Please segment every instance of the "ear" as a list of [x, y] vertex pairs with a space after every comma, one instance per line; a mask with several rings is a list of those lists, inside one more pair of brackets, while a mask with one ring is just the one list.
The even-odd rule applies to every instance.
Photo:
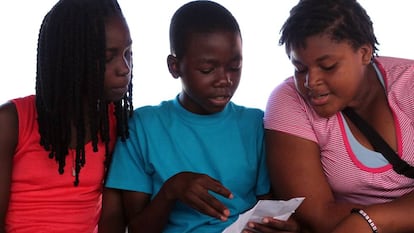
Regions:
[[170, 74], [176, 79], [180, 77], [179, 63], [177, 58], [173, 55], [169, 54], [167, 58], [167, 63]]
[[360, 46], [359, 50], [362, 56], [361, 59], [362, 59], [362, 63], [365, 65], [369, 64], [371, 62], [373, 55], [373, 49], [371, 45], [367, 44]]

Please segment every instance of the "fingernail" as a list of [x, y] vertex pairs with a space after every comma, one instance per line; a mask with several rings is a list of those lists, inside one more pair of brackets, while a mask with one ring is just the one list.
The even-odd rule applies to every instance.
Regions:
[[265, 223], [269, 223], [269, 219], [267, 218], [263, 218], [262, 222]]
[[229, 216], [230, 214], [230, 210], [226, 209], [223, 211], [224, 216]]

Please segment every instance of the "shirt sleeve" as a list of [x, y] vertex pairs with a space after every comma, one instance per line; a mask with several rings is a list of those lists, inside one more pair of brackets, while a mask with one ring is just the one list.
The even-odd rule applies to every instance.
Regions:
[[143, 134], [143, 130], [142, 123], [136, 111], [129, 122], [129, 137], [124, 141], [118, 140], [115, 146], [112, 160], [105, 185], [106, 187], [139, 192], [152, 193], [152, 179], [146, 171], [142, 145], [145, 145]]
[[306, 103], [295, 88], [293, 78], [289, 78], [273, 90], [268, 100], [264, 117], [264, 125], [265, 129], [274, 130], [294, 135], [312, 141], [317, 142], [317, 138], [313, 129], [312, 122], [315, 118], [315, 112]]

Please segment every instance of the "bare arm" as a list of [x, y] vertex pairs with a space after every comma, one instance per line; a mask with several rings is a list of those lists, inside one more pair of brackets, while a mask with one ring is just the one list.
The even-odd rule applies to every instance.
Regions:
[[16, 110], [14, 104], [8, 103], [1, 106], [0, 107], [0, 174], [0, 233], [5, 233], [5, 219], [9, 203], [10, 191], [11, 180], [12, 166], [13, 156], [16, 148], [18, 137], [18, 119]]
[[172, 210], [176, 201], [180, 201], [184, 203], [198, 211], [207, 215], [215, 217], [225, 221], [229, 214], [229, 210], [221, 202], [207, 191], [212, 191], [225, 197], [232, 198], [232, 193], [228, 190], [217, 181], [206, 175], [187, 172], [181, 172], [167, 180], [154, 198], [150, 201], [150, 195], [144, 193], [125, 191], [123, 193], [123, 200], [126, 216], [128, 220], [128, 233], [149, 232], [155, 233], [163, 231], [167, 223]]
[[[144, 232], [151, 232], [155, 233], [163, 231], [168, 221], [173, 207], [178, 200], [200, 212], [220, 219], [225, 221], [229, 213], [228, 209], [207, 191], [212, 191], [226, 197], [231, 198], [232, 194], [216, 180], [206, 175], [187, 172], [181, 172], [167, 180], [153, 200], [150, 200], [150, 195], [141, 192], [123, 191], [121, 195], [118, 190], [108, 189], [104, 190], [103, 205], [103, 209], [100, 224], [100, 233], [113, 232], [121, 233], [125, 231], [124, 222], [121, 220], [124, 215], [128, 224], [128, 231], [131, 233]], [[269, 232], [298, 232], [298, 225], [292, 218], [288, 221], [280, 221], [272, 218], [268, 218], [268, 222], [261, 224], [255, 224], [254, 229], [264, 233]], [[265, 195], [258, 197], [261, 199], [270, 199], [271, 195]], [[124, 210], [119, 206], [123, 206]]]
[[266, 147], [270, 177], [276, 198], [286, 200], [295, 197], [307, 197], [298, 209], [295, 215], [305, 232], [319, 232], [317, 233], [331, 232], [337, 224], [350, 214], [351, 208], [359, 206], [343, 203], [336, 203], [329, 185], [325, 177], [320, 160], [320, 153], [318, 145], [314, 142], [281, 132], [270, 130], [266, 130]]
[[128, 233], [149, 232], [162, 232], [162, 231], [167, 223], [173, 204], [163, 200], [162, 194], [158, 194], [151, 202], [150, 195], [141, 192], [123, 191], [124, 207], [126, 211], [126, 215], [128, 220]]
[[[365, 211], [373, 221], [378, 228], [378, 232], [385, 233], [410, 233], [414, 231], [414, 221], [412, 221], [412, 216], [414, 216], [414, 192], [406, 195], [391, 202], [369, 206], [364, 208]], [[337, 233], [353, 232], [354, 233], [371, 233], [372, 231], [365, 219], [357, 214], [351, 214], [332, 232]]]
[[126, 223], [123, 205], [122, 192], [121, 190], [105, 188], [103, 192], [102, 203], [102, 212], [100, 218], [98, 227], [99, 229], [99, 233], [125, 233], [126, 227]]

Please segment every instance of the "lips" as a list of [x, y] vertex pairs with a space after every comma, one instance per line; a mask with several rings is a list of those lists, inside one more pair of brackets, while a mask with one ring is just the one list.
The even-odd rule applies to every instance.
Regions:
[[323, 94], [315, 94], [309, 95], [309, 99], [311, 104], [315, 106], [318, 106], [327, 104], [329, 100], [330, 95], [329, 93], [325, 93]]
[[125, 87], [113, 88], [112, 90], [117, 93], [126, 93], [128, 89], [128, 86], [123, 86]]
[[231, 97], [230, 95], [225, 95], [221, 96], [217, 96], [212, 98], [210, 98], [210, 100], [213, 104], [214, 105], [222, 106], [227, 104], [230, 101]]
[[113, 99], [120, 99], [124, 96], [128, 89], [128, 86], [123, 86], [125, 87], [120, 87], [109, 89], [111, 90], [111, 94], [113, 97]]

